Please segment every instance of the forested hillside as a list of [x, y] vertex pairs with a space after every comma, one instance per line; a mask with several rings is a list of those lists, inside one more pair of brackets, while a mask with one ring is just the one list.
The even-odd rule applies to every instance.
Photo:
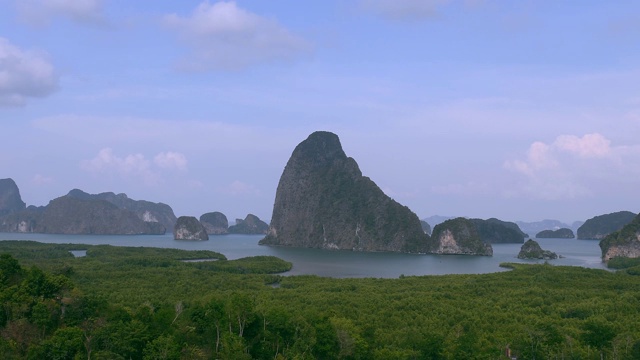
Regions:
[[[29, 242], [0, 242], [0, 295], [4, 312], [0, 312], [0, 359], [409, 359], [504, 359], [508, 349], [519, 359], [640, 359], [640, 277], [621, 272], [546, 265], [512, 265], [512, 271], [491, 274], [406, 277], [395, 279], [337, 279], [308, 276], [291, 277], [274, 275], [290, 268], [291, 264], [270, 256], [227, 261], [222, 255], [207, 251], [44, 244]], [[86, 257], [74, 258], [68, 250], [87, 249]], [[213, 261], [184, 262], [188, 259], [208, 259]]]

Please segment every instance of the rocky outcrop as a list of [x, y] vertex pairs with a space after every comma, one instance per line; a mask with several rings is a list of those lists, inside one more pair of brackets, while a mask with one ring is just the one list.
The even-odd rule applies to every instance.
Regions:
[[15, 215], [23, 217], [18, 226], [23, 226], [24, 221], [28, 221], [28, 228], [18, 228], [17, 231], [57, 234], [93, 234], [106, 235], [165, 234], [165, 229], [161, 224], [145, 222], [138, 218], [133, 212], [122, 209], [104, 200], [83, 200], [68, 196], [64, 196], [53, 200], [42, 210], [27, 211]]
[[459, 255], [472, 255], [493, 256], [493, 251], [492, 246], [482, 241], [474, 223], [467, 219], [461, 217], [445, 221], [435, 226], [428, 243], [427, 252], [436, 254]]
[[571, 239], [575, 238], [575, 236], [572, 230], [567, 228], [560, 228], [562, 229], [552, 230], [544, 230], [536, 234], [535, 238], [548, 238], [567, 239]]
[[332, 249], [345, 249], [357, 251], [388, 251], [418, 253], [424, 251], [428, 236], [424, 234], [417, 216], [406, 207], [389, 198], [372, 180], [362, 174], [355, 160], [345, 155], [337, 135], [327, 132], [315, 132], [295, 148], [285, 168], [278, 184], [271, 222], [267, 235], [259, 244]]
[[96, 194], [90, 194], [78, 189], [73, 189], [66, 195], [68, 196], [84, 200], [103, 200], [113, 204], [122, 209], [128, 210], [136, 214], [142, 220], [146, 222], [156, 222], [162, 225], [168, 231], [172, 231], [176, 221], [176, 217], [172, 209], [169, 205], [162, 203], [155, 203], [143, 200], [136, 200], [130, 199], [125, 193], [116, 194], [112, 192], [107, 192]]
[[182, 216], [177, 219], [175, 227], [173, 232], [175, 240], [209, 240], [207, 232], [203, 225], [193, 216]]
[[229, 227], [228, 232], [234, 234], [267, 234], [269, 226], [268, 224], [261, 220], [256, 216], [252, 214], [248, 214], [244, 219], [236, 219], [236, 224]]
[[208, 235], [214, 235], [227, 234], [229, 226], [227, 217], [223, 213], [219, 212], [209, 212], [201, 215], [199, 220], [206, 230]]
[[15, 182], [10, 178], [5, 179], [0, 179], [0, 216], [4, 216], [13, 213], [25, 210], [26, 204], [22, 201], [20, 193], [18, 187]]
[[621, 229], [632, 221], [637, 214], [627, 211], [621, 211], [613, 213], [597, 216], [586, 221], [583, 225], [578, 228], [577, 233], [578, 239], [586, 239], [599, 240], [603, 239], [610, 234]]
[[539, 259], [550, 260], [559, 258], [557, 254], [548, 250], [543, 250], [537, 242], [529, 238], [522, 246], [517, 258], [522, 259]]
[[491, 218], [486, 220], [478, 219], [469, 219], [475, 226], [482, 241], [486, 243], [523, 243], [526, 234], [521, 231], [517, 224], [500, 220], [495, 218]]
[[603, 261], [608, 261], [615, 257], [637, 258], [640, 257], [640, 215], [637, 215], [632, 221], [620, 230], [610, 234], [600, 241], [599, 245], [601, 249]]

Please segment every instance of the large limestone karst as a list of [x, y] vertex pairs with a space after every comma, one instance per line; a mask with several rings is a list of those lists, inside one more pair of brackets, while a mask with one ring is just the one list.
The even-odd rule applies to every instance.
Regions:
[[640, 257], [640, 215], [637, 215], [632, 221], [620, 230], [610, 234], [600, 241], [599, 245], [601, 249], [603, 261], [608, 261], [615, 257], [637, 258]]
[[44, 209], [23, 212], [28, 215], [32, 214], [36, 217], [31, 219], [31, 232], [44, 233], [67, 234], [131, 235], [138, 234], [165, 234], [165, 229], [161, 224], [154, 222], [146, 222], [140, 219], [131, 211], [119, 208], [115, 205], [105, 200], [84, 200], [69, 196], [63, 196], [51, 201]]
[[343, 150], [338, 136], [332, 133], [319, 131], [312, 134], [295, 148], [283, 172], [278, 185], [270, 227], [265, 238], [259, 244], [332, 249], [345, 249], [359, 251], [385, 251], [419, 253], [424, 251], [428, 236], [423, 231], [418, 217], [406, 207], [389, 198], [372, 180], [362, 174], [355, 160], [347, 156]]
[[0, 216], [9, 215], [7, 214], [18, 212], [26, 209], [26, 204], [22, 201], [18, 186], [11, 177], [4, 179], [0, 179]]
[[228, 232], [234, 234], [266, 234], [270, 225], [261, 220], [256, 216], [252, 214], [248, 214], [244, 219], [236, 219], [236, 224], [229, 227]]
[[636, 215], [635, 213], [628, 211], [620, 211], [618, 212], [597, 216], [587, 220], [584, 224], [577, 229], [577, 235], [578, 239], [596, 240], [600, 240], [612, 233], [621, 229], [632, 221]]
[[427, 252], [436, 254], [453, 255], [472, 255], [493, 256], [493, 249], [491, 245], [483, 242], [474, 223], [470, 220], [465, 218], [460, 217], [453, 219], [447, 220], [435, 226], [428, 242]]
[[207, 234], [214, 235], [227, 234], [229, 226], [227, 216], [220, 212], [209, 212], [201, 215], [199, 220], [206, 230]]
[[209, 240], [207, 232], [203, 225], [198, 221], [198, 219], [192, 216], [180, 216], [177, 220], [173, 232], [175, 240]]
[[90, 194], [78, 189], [73, 189], [66, 195], [68, 196], [84, 200], [104, 200], [113, 204], [122, 209], [128, 210], [136, 214], [142, 221], [149, 222], [156, 222], [160, 224], [169, 231], [172, 231], [177, 218], [169, 205], [162, 203], [158, 203], [142, 200], [134, 200], [130, 198], [124, 193], [116, 194], [112, 192], [105, 192], [97, 194]]
[[14, 211], [0, 218], [0, 231], [13, 232], [23, 232], [69, 234], [129, 235], [134, 234], [165, 234], [168, 225], [173, 228], [175, 216], [172, 210], [168, 205], [143, 201], [137, 201], [130, 199], [124, 194], [105, 193], [94, 195], [86, 193], [78, 189], [74, 189], [64, 196], [51, 200], [47, 206], [39, 207], [30, 206], [20, 211]]

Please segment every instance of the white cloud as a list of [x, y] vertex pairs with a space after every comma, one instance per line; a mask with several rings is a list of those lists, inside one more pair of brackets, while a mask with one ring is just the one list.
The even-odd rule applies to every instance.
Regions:
[[292, 60], [305, 53], [309, 50], [310, 46], [304, 39], [293, 34], [275, 20], [259, 16], [238, 7], [234, 1], [223, 1], [212, 4], [206, 1], [198, 5], [189, 17], [183, 17], [176, 14], [169, 14], [164, 17], [164, 23], [170, 28], [175, 29], [192, 48], [193, 52], [181, 65], [185, 69], [195, 71], [215, 69], [239, 69], [264, 62]]
[[111, 175], [115, 174], [121, 177], [128, 178], [141, 178], [145, 184], [155, 184], [160, 182], [162, 177], [161, 170], [168, 171], [174, 170], [183, 171], [187, 171], [187, 159], [183, 154], [174, 152], [161, 152], [154, 157], [152, 162], [143, 155], [139, 153], [122, 156], [117, 156], [111, 148], [102, 148], [93, 159], [87, 160], [81, 162], [81, 168], [90, 173], [97, 175]]
[[53, 66], [46, 58], [44, 54], [31, 51], [25, 51], [13, 45], [6, 39], [0, 37], [0, 106], [23, 106], [28, 98], [47, 96], [57, 89], [58, 83], [58, 79]]
[[511, 196], [527, 195], [534, 198], [551, 199], [558, 199], [575, 198], [589, 196], [599, 191], [608, 191], [600, 186], [605, 183], [610, 188], [613, 183], [621, 184], [626, 183], [640, 175], [640, 145], [625, 145], [611, 146], [611, 141], [599, 133], [594, 133], [582, 136], [566, 135], [558, 136], [552, 143], [534, 142], [527, 151], [526, 158], [522, 160], [511, 160], [504, 163], [505, 168], [524, 176], [524, 181], [515, 189], [504, 190], [506, 195]]
[[187, 168], [187, 159], [183, 154], [175, 152], [162, 152], [154, 157], [154, 163], [159, 167], [165, 169], [176, 169], [184, 172]]
[[30, 24], [39, 26], [48, 25], [53, 18], [62, 17], [78, 23], [86, 23], [99, 24], [104, 23], [104, 16], [102, 10], [102, 0], [21, 0], [17, 2], [18, 10], [24, 20]]
[[379, 16], [393, 20], [421, 20], [435, 18], [438, 14], [438, 8], [443, 5], [447, 4], [450, 0], [363, 0], [359, 3], [364, 10], [375, 14]]
[[132, 154], [122, 157], [116, 156], [111, 148], [102, 148], [96, 156], [92, 160], [83, 161], [81, 165], [84, 170], [94, 173], [115, 173], [126, 176], [136, 176], [140, 175], [147, 180], [151, 180], [155, 177], [150, 168], [150, 162], [141, 154]]
[[587, 134], [580, 138], [576, 136], [570, 135], [559, 136], [554, 143], [559, 149], [571, 153], [583, 158], [599, 158], [607, 156], [611, 154], [610, 141], [600, 134], [595, 133], [593, 134]]

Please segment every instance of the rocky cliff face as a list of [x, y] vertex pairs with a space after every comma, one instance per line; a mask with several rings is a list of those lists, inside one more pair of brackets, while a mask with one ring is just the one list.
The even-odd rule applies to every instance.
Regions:
[[536, 234], [536, 238], [549, 238], [566, 239], [570, 239], [575, 238], [575, 236], [572, 230], [567, 228], [560, 228], [562, 229], [552, 230], [544, 230]]
[[90, 194], [78, 189], [73, 189], [66, 195], [68, 196], [84, 200], [103, 200], [113, 204], [122, 209], [128, 210], [136, 214], [142, 221], [149, 222], [156, 222], [161, 224], [167, 231], [172, 231], [176, 221], [176, 216], [170, 206], [162, 203], [155, 203], [143, 200], [136, 200], [130, 199], [125, 193], [116, 194], [112, 192], [106, 192], [98, 194]]
[[517, 224], [510, 222], [506, 222], [495, 218], [491, 218], [486, 220], [478, 219], [469, 219], [475, 226], [482, 241], [486, 243], [523, 243], [526, 234], [521, 231]]
[[529, 238], [522, 246], [517, 258], [522, 259], [539, 259], [550, 260], [558, 258], [557, 254], [548, 250], [543, 250], [537, 242]]
[[493, 250], [490, 244], [487, 244], [482, 241], [476, 227], [472, 221], [464, 218], [455, 218], [436, 225], [433, 230], [432, 235], [429, 241], [427, 250], [429, 253], [453, 255], [472, 255], [493, 256]]
[[209, 240], [207, 232], [203, 225], [195, 217], [189, 216], [182, 216], [177, 219], [176, 224], [173, 231], [175, 240]]
[[637, 214], [627, 211], [621, 211], [613, 213], [597, 216], [586, 221], [583, 225], [578, 228], [577, 233], [578, 239], [587, 239], [600, 240], [612, 233], [621, 229], [632, 221]]
[[363, 176], [355, 160], [345, 155], [337, 135], [327, 132], [315, 132], [295, 148], [283, 172], [278, 185], [271, 223], [267, 235], [259, 244], [365, 251], [424, 252], [427, 237], [422, 230], [418, 217], [406, 207], [396, 202], [383, 193], [373, 181]]
[[227, 234], [229, 226], [227, 217], [223, 213], [219, 212], [211, 212], [202, 214], [199, 220], [206, 230], [209, 235], [214, 235]]
[[229, 233], [238, 234], [267, 234], [269, 226], [268, 224], [261, 220], [256, 216], [252, 214], [248, 214], [244, 219], [236, 219], [236, 224], [228, 228]]
[[620, 230], [610, 234], [600, 241], [599, 245], [601, 249], [603, 261], [608, 261], [615, 257], [621, 257], [636, 258], [640, 257], [640, 215], [637, 215], [632, 221]]
[[17, 212], [25, 210], [26, 204], [22, 201], [20, 193], [17, 184], [10, 178], [5, 179], [0, 179], [0, 216], [8, 215], [8, 214]]

